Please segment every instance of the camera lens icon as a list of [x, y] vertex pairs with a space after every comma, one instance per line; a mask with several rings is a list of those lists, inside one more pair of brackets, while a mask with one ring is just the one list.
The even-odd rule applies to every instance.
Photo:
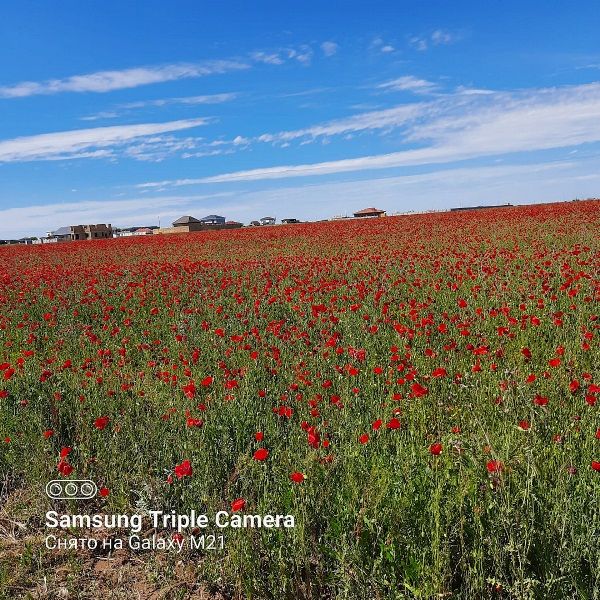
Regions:
[[46, 486], [46, 493], [49, 498], [54, 500], [61, 499], [81, 499], [79, 500], [91, 499], [97, 495], [98, 489], [95, 483], [90, 480], [72, 480], [68, 481], [52, 480]]

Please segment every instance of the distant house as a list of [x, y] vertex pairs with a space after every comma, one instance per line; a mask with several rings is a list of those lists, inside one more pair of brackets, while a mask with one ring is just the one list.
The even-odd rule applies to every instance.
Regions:
[[113, 238], [113, 230], [111, 224], [87, 224], [85, 225], [74, 225], [62, 227], [54, 231], [48, 232], [47, 237], [43, 239], [45, 243], [84, 240]]
[[160, 228], [157, 226], [151, 226], [145, 227], [133, 226], [135, 227], [119, 228], [113, 228], [113, 237], [126, 237], [133, 236], [146, 235], [153, 234], [155, 230]]
[[254, 220], [250, 222], [250, 226], [259, 226], [262, 224], [258, 221]]
[[386, 216], [386, 212], [382, 210], [373, 207], [369, 207], [361, 210], [354, 213], [354, 217], [381, 217]]
[[225, 224], [225, 217], [217, 215], [208, 215], [200, 220], [201, 222], [205, 224], [214, 225]]
[[210, 215], [200, 220], [188, 215], [181, 217], [173, 222], [172, 228], [164, 228], [156, 229], [153, 233], [160, 234], [183, 233], [189, 232], [208, 231], [227, 229], [232, 229], [242, 227], [242, 223], [232, 222], [226, 222], [224, 217], [216, 215]]
[[73, 239], [72, 236], [71, 227], [65, 226], [53, 231], [48, 232], [45, 241], [50, 242], [59, 242], [70, 241]]
[[283, 219], [280, 221], [284, 224], [291, 224], [300, 223], [300, 221], [298, 219], [294, 218], [285, 218], [287, 219]]
[[183, 227], [197, 224], [201, 224], [201, 221], [193, 217], [188, 215], [189, 216], [183, 216], [178, 219], [172, 223], [173, 227]]
[[262, 218], [261, 217], [260, 221], [262, 225], [271, 225], [275, 224], [276, 220], [274, 217], [267, 216]]

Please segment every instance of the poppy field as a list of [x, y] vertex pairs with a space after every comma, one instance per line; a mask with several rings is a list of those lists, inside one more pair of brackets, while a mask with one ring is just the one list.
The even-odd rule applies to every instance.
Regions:
[[77, 511], [112, 513], [152, 509], [257, 515], [294, 515], [294, 528], [227, 528], [223, 550], [185, 556], [211, 591], [232, 598], [600, 598], [600, 200], [528, 206], [46, 245], [0, 248], [0, 466], [4, 498], [25, 489], [49, 506], [43, 487], [51, 479], [92, 479], [100, 489], [97, 498], [77, 504]]

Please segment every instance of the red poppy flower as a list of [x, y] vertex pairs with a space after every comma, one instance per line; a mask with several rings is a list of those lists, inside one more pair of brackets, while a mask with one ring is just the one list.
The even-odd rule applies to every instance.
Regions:
[[180, 479], [186, 476], [192, 476], [192, 468], [189, 460], [185, 460], [180, 464], [175, 466], [174, 471], [176, 476]]
[[436, 456], [440, 455], [443, 449], [443, 445], [440, 443], [435, 443], [431, 445], [430, 444], [429, 451], [432, 455]]
[[265, 448], [259, 448], [254, 452], [253, 457], [254, 459], [258, 461], [262, 461], [266, 460], [269, 455], [269, 451]]
[[74, 470], [73, 466], [68, 463], [68, 462], [61, 459], [58, 464], [57, 467], [58, 471], [64, 476], [66, 477], [70, 475], [73, 471]]
[[314, 448], [318, 449], [320, 445], [320, 437], [318, 432], [314, 431], [314, 429], [308, 431], [307, 436], [307, 440], [309, 445]]
[[182, 387], [183, 390], [186, 397], [190, 399], [193, 399], [195, 395], [196, 389], [194, 382], [191, 382], [186, 385]]
[[110, 491], [109, 489], [105, 487], [101, 487], [99, 490], [99, 493], [101, 497], [108, 497], [110, 493]]
[[97, 418], [94, 422], [94, 425], [96, 429], [101, 430], [105, 429], [109, 422], [109, 418], [106, 416], [105, 416]]
[[378, 430], [382, 425], [383, 422], [380, 418], [372, 423], [372, 429], [374, 430]]
[[488, 472], [491, 473], [499, 473], [503, 471], [504, 470], [504, 466], [502, 462], [497, 460], [491, 460], [487, 462], [486, 467]]
[[45, 430], [43, 433], [44, 438], [48, 439], [53, 436], [54, 433], [53, 430], [49, 429], [50, 430]]
[[262, 441], [264, 437], [264, 433], [261, 431], [259, 431], [254, 434], [254, 436], [255, 440], [260, 442], [261, 441]]
[[523, 431], [527, 431], [529, 430], [531, 426], [529, 422], [526, 420], [521, 420], [519, 423], [518, 427]]
[[391, 430], [395, 430], [401, 427], [401, 425], [400, 421], [396, 418], [392, 418], [387, 424], [386, 427]]
[[187, 417], [186, 421], [186, 425], [189, 427], [201, 427], [203, 424], [203, 420], [198, 418]]
[[290, 476], [291, 481], [297, 484], [301, 483], [305, 480], [306, 476], [303, 473], [299, 472], [293, 472]]
[[419, 383], [415, 383], [411, 385], [411, 390], [414, 396], [418, 398], [423, 396], [427, 394], [428, 393], [428, 389], [420, 384]]
[[538, 394], [537, 393], [533, 401], [537, 406], [546, 406], [548, 403], [548, 398], [542, 396]]
[[437, 367], [432, 373], [432, 376], [435, 377], [442, 377], [447, 375], [447, 370], [441, 367]]
[[369, 435], [365, 433], [359, 436], [359, 442], [364, 445], [364, 444], [368, 443], [369, 439]]
[[238, 498], [231, 503], [231, 511], [236, 512], [244, 509], [246, 505], [246, 500], [242, 498]]

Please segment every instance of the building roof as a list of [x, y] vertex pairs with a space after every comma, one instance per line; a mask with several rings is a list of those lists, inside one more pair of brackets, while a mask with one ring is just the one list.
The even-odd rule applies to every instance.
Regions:
[[199, 220], [202, 221], [206, 221], [225, 220], [225, 217], [217, 215], [209, 215]]
[[51, 232], [52, 237], [53, 236], [61, 236], [70, 235], [71, 233], [71, 227], [69, 226], [65, 226]]
[[275, 218], [274, 217], [266, 216], [267, 217], [263, 217], [259, 220], [263, 221], [261, 220], [275, 220]]
[[148, 233], [148, 232], [152, 233], [153, 230], [147, 227], [143, 227], [135, 230], [136, 233]]
[[182, 225], [186, 225], [192, 223], [198, 223], [202, 222], [192, 216], [186, 215], [188, 216], [183, 216], [173, 222], [173, 226]]
[[385, 211], [372, 207], [369, 207], [353, 213], [355, 215], [363, 215], [377, 213], [384, 213]]

